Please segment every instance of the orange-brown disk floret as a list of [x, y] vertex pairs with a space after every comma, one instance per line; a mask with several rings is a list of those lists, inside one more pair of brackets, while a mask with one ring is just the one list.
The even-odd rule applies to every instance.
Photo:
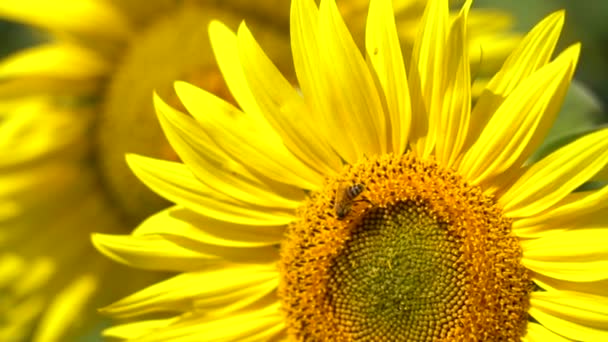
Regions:
[[[281, 280], [279, 293], [287, 319], [288, 334], [293, 340], [304, 341], [518, 341], [525, 334], [531, 280], [527, 270], [520, 262], [522, 253], [518, 240], [511, 232], [511, 221], [504, 217], [492, 198], [483, 194], [481, 187], [468, 185], [453, 171], [441, 167], [431, 160], [419, 160], [409, 153], [403, 156], [386, 155], [362, 160], [328, 181], [324, 191], [312, 195], [298, 213], [300, 220], [289, 226], [286, 238], [281, 247]], [[348, 214], [343, 217], [336, 216], [336, 199], [345, 186], [355, 186], [362, 183], [366, 189], [353, 199]]]

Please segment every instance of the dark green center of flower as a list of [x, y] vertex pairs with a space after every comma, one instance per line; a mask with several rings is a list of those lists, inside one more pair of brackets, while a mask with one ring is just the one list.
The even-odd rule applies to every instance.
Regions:
[[382, 336], [385, 341], [424, 341], [440, 328], [441, 323], [449, 321], [462, 306], [457, 303], [466, 297], [464, 288], [458, 285], [458, 280], [465, 271], [465, 264], [459, 258], [457, 240], [447, 232], [447, 223], [438, 221], [423, 204], [405, 200], [385, 208], [375, 208], [365, 214], [331, 267], [328, 285], [328, 301], [334, 309], [336, 320], [351, 323], [344, 327], [345, 333], [357, 340], [362, 340], [367, 336]]
[[384, 155], [362, 160], [328, 181], [324, 191], [313, 194], [298, 213], [300, 219], [289, 226], [281, 250], [279, 295], [286, 313], [288, 336], [299, 341], [517, 341], [525, 334], [531, 280], [527, 270], [521, 263], [522, 250], [517, 238], [511, 234], [511, 221], [504, 217], [492, 198], [484, 194], [481, 188], [466, 184], [461, 177], [430, 160], [419, 160], [410, 153], [403, 156]]

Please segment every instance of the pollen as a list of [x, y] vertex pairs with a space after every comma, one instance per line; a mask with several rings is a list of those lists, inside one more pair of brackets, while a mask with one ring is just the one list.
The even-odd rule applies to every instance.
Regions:
[[[504, 217], [492, 197], [485, 195], [481, 188], [468, 184], [454, 172], [438, 165], [432, 160], [420, 160], [410, 154], [400, 156], [387, 155], [361, 160], [357, 164], [346, 166], [340, 174], [327, 180], [324, 190], [312, 195], [298, 213], [300, 219], [288, 227], [287, 235], [281, 249], [279, 293], [287, 319], [288, 333], [292, 339], [299, 341], [517, 341], [524, 336], [532, 284], [529, 273], [521, 263], [522, 251], [518, 241], [511, 231], [511, 221]], [[347, 197], [348, 213], [339, 218], [335, 209], [343, 206], [341, 192], [353, 186], [365, 187], [358, 196]]]

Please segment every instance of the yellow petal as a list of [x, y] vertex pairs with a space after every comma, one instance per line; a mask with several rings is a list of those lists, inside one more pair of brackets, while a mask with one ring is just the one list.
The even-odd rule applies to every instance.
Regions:
[[284, 227], [280, 226], [272, 226], [268, 227], [260, 226], [239, 225], [231, 222], [219, 221], [196, 213], [188, 209], [177, 207], [171, 207], [160, 212], [148, 218], [137, 227], [133, 234], [134, 236], [155, 235], [170, 235], [177, 236], [196, 241], [206, 244], [227, 247], [236, 247], [245, 248], [278, 245], [283, 237], [284, 231]]
[[345, 160], [356, 160], [357, 156], [354, 146], [351, 145], [347, 134], [335, 134], [342, 131], [333, 126], [333, 120], [330, 119], [329, 98], [323, 85], [325, 76], [318, 70], [321, 63], [320, 50], [318, 44], [320, 38], [319, 29], [319, 14], [315, 2], [311, 0], [292, 0], [290, 14], [290, 41], [296, 75], [305, 100], [311, 111], [317, 124], [317, 129], [321, 135], [329, 138], [330, 142]]
[[[502, 32], [482, 31], [471, 31], [471, 19], [475, 14], [480, 15], [478, 7], [475, 10], [469, 13], [469, 18], [467, 28], [469, 40], [468, 49], [471, 64], [472, 92], [476, 104], [479, 103], [479, 99], [487, 88], [492, 78], [498, 75], [497, 73], [502, 67], [506, 57], [510, 55], [521, 41], [522, 37], [513, 32], [507, 32], [509, 28], [504, 28]], [[483, 20], [493, 20], [492, 17], [484, 17]], [[485, 119], [484, 124], [487, 122], [487, 118], [481, 118]]]
[[0, 257], [0, 288], [8, 287], [13, 283], [26, 272], [25, 261], [22, 256], [17, 255], [13, 253], [3, 253]]
[[[314, 169], [327, 162], [336, 163], [335, 155], [331, 156], [331, 150], [327, 149], [323, 152], [323, 158], [328, 158], [320, 163], [310, 163], [300, 152], [302, 148], [293, 142], [291, 137], [285, 141], [286, 133], [281, 130], [276, 131], [265, 118], [270, 116], [270, 123], [275, 122], [272, 110], [268, 113], [268, 102], [257, 103], [260, 99], [255, 97], [253, 91], [254, 87], [248, 80], [239, 55], [238, 39], [233, 32], [221, 23], [214, 21], [209, 25], [209, 32], [213, 49], [215, 56], [228, 87], [245, 114], [241, 116], [242, 122], [239, 129], [245, 140], [251, 139], [244, 145], [250, 145], [255, 140], [259, 146], [255, 146], [258, 150], [256, 154], [266, 153], [265, 160], [275, 156], [274, 161], [262, 160], [259, 156], [251, 155], [246, 150], [236, 155], [251, 156], [247, 162], [260, 164], [258, 170], [265, 171], [266, 166], [272, 167], [281, 162], [288, 164], [290, 168], [281, 170], [272, 170], [270, 178], [299, 186], [306, 189], [315, 189], [320, 185], [314, 183], [322, 180], [319, 171]], [[248, 136], [248, 130], [253, 127], [243, 128], [242, 124], [250, 124], [256, 126], [253, 133], [258, 136], [254, 138]], [[195, 117], [194, 103], [186, 103], [182, 97], [185, 105]], [[283, 110], [301, 109], [292, 101]], [[295, 180], [303, 178], [293, 175], [295, 171], [308, 178], [305, 182]], [[312, 145], [314, 140], [307, 140], [302, 146]], [[296, 155], [303, 159], [306, 164], [296, 158]], [[176, 85], [176, 90], [180, 93], [180, 86]], [[212, 98], [207, 102], [215, 102]], [[261, 90], [255, 94], [260, 95]], [[284, 123], [289, 120], [282, 119]], [[221, 112], [227, 112], [224, 108]], [[266, 104], [264, 108], [259, 107]]]
[[571, 341], [552, 332], [541, 325], [530, 321], [527, 325], [527, 334], [522, 338], [522, 342], [567, 342]]
[[446, 70], [446, 59], [447, 55], [446, 46], [448, 31], [448, 3], [440, 0], [430, 0], [427, 5], [420, 24], [414, 44], [409, 72], [409, 84], [412, 102], [412, 128], [410, 134], [410, 140], [414, 146], [414, 150], [422, 157], [426, 157], [431, 154], [435, 145], [438, 131], [429, 129], [438, 125], [441, 118], [441, 110], [445, 88]]
[[598, 281], [586, 282], [581, 282], [567, 281], [544, 276], [540, 274], [533, 274], [532, 281], [544, 290], [570, 291], [584, 293], [601, 296], [607, 299], [608, 295], [608, 279], [603, 279]]
[[103, 331], [102, 334], [104, 337], [111, 338], [128, 340], [130, 341], [145, 335], [152, 333], [156, 330], [166, 327], [178, 321], [180, 317], [173, 317], [168, 319], [148, 320], [144, 320], [113, 326]]
[[536, 291], [531, 294], [529, 314], [541, 324], [554, 332], [567, 338], [579, 341], [604, 341], [608, 340], [608, 299], [605, 297], [567, 291]]
[[155, 94], [154, 99], [155, 107], [162, 127], [170, 143], [182, 160], [186, 163], [197, 178], [202, 183], [218, 192], [241, 201], [262, 206], [271, 207], [289, 208], [294, 209], [301, 205], [305, 195], [301, 189], [276, 182], [251, 172], [224, 152], [204, 131], [194, 120], [169, 106]]
[[591, 178], [608, 164], [608, 128], [594, 133], [589, 134], [566, 146], [561, 148], [535, 164], [499, 199], [499, 204], [502, 205], [506, 216], [513, 217], [529, 217], [545, 210], [557, 203], [581, 185]]
[[244, 248], [230, 248], [219, 246], [209, 245], [178, 236], [164, 235], [141, 235], [135, 236], [100, 234], [96, 233], [91, 237], [96, 248], [105, 255], [118, 262], [138, 268], [157, 270], [188, 271], [194, 271], [213, 265], [219, 265], [228, 261], [239, 263], [251, 262], [270, 263], [278, 260], [278, 251], [275, 246]]
[[[320, 3], [319, 20], [320, 29], [319, 45], [321, 60], [318, 70], [324, 75], [323, 83], [317, 85], [324, 89], [328, 104], [324, 113], [333, 119], [333, 133], [347, 135], [356, 153], [356, 157], [360, 157], [386, 153], [387, 145], [386, 118], [379, 94], [367, 65], [339, 13], [335, 3], [330, 0], [325, 0]], [[338, 149], [339, 153], [350, 163], [354, 162], [349, 155], [343, 155], [342, 151]]]
[[76, 1], [64, 0], [50, 2], [42, 0], [2, 0], [0, 4], [0, 15], [6, 18], [41, 27], [53, 31], [69, 31], [74, 33], [87, 34], [116, 39], [125, 39], [130, 33], [129, 24], [121, 14], [106, 1], [96, 0], [80, 0]]
[[69, 43], [52, 43], [33, 47], [17, 53], [4, 60], [0, 64], [0, 79], [7, 79], [12, 78], [33, 76], [40, 77], [55, 77], [65, 79], [76, 79], [100, 77], [106, 75], [110, 70], [111, 66], [109, 62], [90, 50], [86, 49], [81, 46]]
[[170, 341], [181, 342], [204, 341], [232, 341], [236, 342], [247, 341], [273, 341], [276, 336], [280, 334], [285, 330], [283, 313], [281, 311], [278, 302], [264, 309], [259, 310], [245, 311], [240, 313], [218, 318], [211, 315], [196, 316], [184, 318], [172, 325], [156, 330], [151, 333], [136, 339], [132, 342], [163, 342]]
[[214, 55], [224, 79], [231, 93], [242, 110], [254, 120], [265, 123], [264, 117], [254, 97], [246, 78], [240, 62], [237, 36], [225, 25], [218, 21], [212, 21], [209, 26], [209, 34]]
[[154, 270], [191, 271], [217, 263], [220, 257], [201, 253], [159, 236], [148, 235], [135, 237], [126, 235], [113, 235], [96, 233], [92, 235], [92, 241], [95, 247], [102, 253], [108, 257], [116, 261], [133, 267]]
[[530, 269], [540, 274], [563, 280], [578, 281], [582, 282], [595, 281], [608, 278], [608, 240], [608, 228], [601, 228], [597, 229], [581, 229], [555, 233], [542, 238], [521, 241], [523, 252], [522, 263]]
[[[71, 328], [71, 323], [80, 319], [79, 316], [89, 304], [98, 288], [98, 280], [96, 275], [88, 274], [83, 274], [70, 282], [69, 286], [62, 290], [54, 299], [45, 312], [41, 320], [40, 325], [33, 340], [35, 342], [58, 341], [62, 340], [67, 329]], [[96, 270], [101, 271], [98, 267]]]
[[473, 110], [469, 137], [467, 141], [467, 146], [471, 146], [479, 136], [497, 108], [501, 105], [505, 98], [523, 81], [548, 62], [552, 55], [564, 22], [564, 11], [559, 11], [549, 15], [535, 26], [521, 41], [516, 48], [512, 50], [511, 54], [501, 69], [492, 79], [478, 100]]
[[408, 140], [411, 118], [411, 103], [403, 57], [397, 34], [393, 10], [390, 1], [386, 0], [371, 1], [366, 28], [366, 46], [367, 58], [371, 62], [375, 76], [378, 80], [382, 88], [387, 109], [389, 121], [386, 126], [390, 127], [389, 132], [389, 150], [397, 155], [403, 154], [408, 145]]
[[19, 296], [25, 296], [28, 294], [32, 293], [41, 288], [46, 284], [56, 271], [56, 265], [52, 259], [48, 257], [38, 257], [33, 260], [28, 260], [28, 272], [24, 274], [19, 280], [19, 286], [14, 289], [14, 295]]
[[200, 214], [224, 221], [240, 224], [269, 226], [286, 224], [292, 222], [295, 218], [293, 211], [261, 207], [241, 202], [220, 193], [202, 184], [184, 164], [164, 161], [133, 155], [127, 155], [127, 161], [130, 167], [139, 179], [155, 192], [173, 202], [184, 206]]
[[308, 165], [322, 174], [328, 175], [340, 170], [342, 165], [340, 158], [335, 153], [326, 139], [317, 129], [318, 123], [301, 96], [281, 74], [277, 68], [264, 53], [246, 26], [242, 24], [238, 31], [238, 40], [240, 60], [250, 88], [262, 112], [273, 127], [280, 135], [287, 148]]
[[264, 175], [276, 181], [292, 185], [304, 189], [315, 190], [321, 187], [323, 183], [323, 176], [300, 160], [290, 151], [285, 146], [281, 138], [264, 119], [248, 112], [242, 112], [223, 100], [210, 93], [183, 82], [178, 82], [175, 86], [178, 95], [187, 109], [196, 119], [207, 134], [225, 151], [234, 159]]
[[[3, 101], [10, 101], [18, 98], [22, 98], [28, 96], [48, 95], [69, 96], [90, 96], [91, 94], [98, 93], [103, 79], [93, 78], [81, 78], [71, 79], [51, 77], [40, 77], [33, 75], [30, 77], [23, 77], [7, 79], [0, 82], [0, 99]], [[1, 117], [6, 114], [0, 114]]]
[[515, 219], [512, 226], [513, 230], [518, 236], [526, 238], [536, 238], [548, 233], [562, 230], [588, 228], [593, 228], [608, 227], [608, 216], [605, 215], [605, 210], [608, 205], [608, 186], [604, 186], [602, 189], [590, 191], [576, 192], [569, 194], [550, 209], [532, 217], [528, 218]]
[[475, 10], [469, 13], [467, 24], [467, 30], [469, 34], [469, 54], [471, 62], [471, 69], [475, 70], [474, 74], [494, 74], [502, 65], [508, 55], [516, 49], [517, 45], [521, 42], [523, 35], [513, 31], [512, 29], [516, 20], [513, 15], [507, 12], [488, 8], [475, 8]]
[[[213, 315], [223, 315], [243, 307], [277, 289], [279, 276], [275, 265], [244, 265], [228, 264], [218, 269], [213, 269], [205, 271], [184, 273], [150, 286], [116, 302], [102, 309], [101, 312], [116, 317], [124, 318], [156, 312], [171, 311], [187, 311], [191, 309], [193, 301], [197, 301], [197, 307], [203, 311], [213, 310]], [[232, 310], [227, 310], [228, 306]]]
[[528, 145], [536, 143], [539, 134], [544, 133], [546, 126], [551, 124], [569, 84], [580, 49], [580, 45], [575, 45], [562, 53], [556, 60], [542, 68], [526, 79], [512, 92], [496, 111], [477, 140], [464, 156], [459, 168], [461, 173], [473, 184], [478, 184], [494, 177], [499, 177], [510, 168], [519, 169], [528, 150]]
[[45, 308], [45, 295], [37, 295], [35, 296], [29, 296], [24, 300], [20, 302], [11, 308], [11, 314], [9, 317], [5, 316], [1, 317], [6, 320], [7, 323], [0, 327], [0, 340], [5, 341], [13, 341], [15, 336], [27, 336], [31, 334], [31, 323]]
[[73, 157], [75, 160], [89, 151], [90, 146], [87, 142], [86, 135], [89, 131], [92, 117], [89, 110], [59, 108], [53, 105], [52, 100], [46, 96], [40, 97], [27, 97], [21, 100], [19, 104], [15, 106], [2, 122], [0, 126], [0, 168], [7, 169], [47, 157], [52, 154], [68, 158]]
[[[18, 167], [10, 172], [0, 175], [0, 203], [7, 201], [12, 204], [11, 217], [15, 219], [18, 218], [23, 220], [8, 221], [7, 217], [0, 232], [4, 232], [10, 227], [29, 227], [25, 223], [31, 222], [42, 215], [44, 211], [59, 207], [46, 202], [50, 206], [40, 209], [41, 199], [48, 199], [60, 197], [64, 200], [82, 201], [84, 194], [88, 195], [97, 181], [91, 169], [79, 163], [70, 163], [60, 159], [59, 160], [35, 166], [31, 164], [23, 164], [30, 167]], [[39, 215], [31, 215], [32, 210], [36, 210]], [[31, 228], [27, 228], [27, 232], [31, 232]], [[81, 203], [79, 202], [66, 202], [70, 203]]]
[[436, 124], [429, 127], [429, 131], [436, 131], [430, 136], [435, 136], [436, 141], [435, 152], [437, 160], [443, 165], [451, 167], [459, 156], [466, 139], [470, 118], [471, 96], [469, 59], [468, 54], [468, 37], [466, 31], [467, 18], [471, 1], [467, 1], [460, 13], [450, 27], [446, 48], [447, 57], [445, 75], [451, 75], [444, 80], [443, 103], [440, 108], [441, 112]]

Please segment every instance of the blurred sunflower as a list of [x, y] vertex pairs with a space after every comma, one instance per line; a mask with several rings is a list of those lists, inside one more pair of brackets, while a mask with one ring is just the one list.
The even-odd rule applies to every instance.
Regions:
[[135, 267], [182, 271], [176, 276], [144, 289], [103, 309], [106, 314], [140, 320], [106, 329], [105, 335], [133, 341], [375, 341], [608, 341], [608, 252], [606, 248], [608, 188], [576, 192], [583, 183], [606, 176], [608, 157], [608, 129], [597, 130], [557, 150], [532, 165], [525, 163], [552, 126], [573, 75], [580, 51], [579, 43], [552, 57], [564, 20], [564, 12], [552, 13], [529, 32], [516, 47], [476, 101], [472, 103], [467, 31], [469, 1], [451, 21], [446, 0], [429, 1], [406, 69], [389, 1], [371, 1], [366, 27], [364, 59], [331, 0], [322, 1], [319, 10], [311, 0], [293, 0], [291, 11], [291, 45], [298, 84], [295, 88], [264, 53], [244, 23], [236, 34], [218, 21], [210, 25], [211, 44], [225, 80], [240, 109], [206, 91], [184, 82], [175, 83], [176, 93], [192, 118], [155, 96], [155, 105], [161, 125], [183, 164], [130, 154], [126, 160], [145, 185], [177, 205], [149, 217], [130, 235], [94, 234], [95, 247], [116, 261]]
[[[97, 322], [94, 309], [143, 286], [141, 277], [111, 264], [90, 246], [90, 233], [124, 234], [145, 217], [168, 206], [169, 202], [151, 192], [134, 177], [124, 161], [125, 151], [172, 160], [179, 159], [163, 135], [152, 107], [151, 94], [153, 89], [175, 106], [181, 106], [172, 90], [172, 81], [181, 79], [206, 89], [229, 101], [234, 101], [227, 90], [210, 49], [206, 27], [213, 17], [235, 27], [244, 16], [289, 80], [295, 81], [288, 44], [289, 5], [287, 1], [270, 0], [254, 2], [242, 0], [222, 1], [138, 1], [87, 0], [51, 2], [36, 0], [0, 2], [0, 17], [30, 25], [48, 34], [45, 43], [19, 52], [0, 63], [0, 320], [0, 340], [66, 341]], [[483, 52], [482, 64], [489, 69], [504, 59], [505, 52], [518, 38], [503, 31], [511, 24], [504, 14], [485, 11], [475, 13], [469, 29], [474, 32], [470, 41], [471, 54]], [[395, 1], [399, 16], [399, 26], [405, 49], [411, 49], [412, 38], [424, 8], [422, 0]], [[363, 30], [367, 1], [345, 1], [341, 8], [354, 30]], [[182, 270], [170, 264], [159, 263], [146, 266], [153, 269]], [[275, 182], [280, 188], [292, 193], [293, 189]]]

